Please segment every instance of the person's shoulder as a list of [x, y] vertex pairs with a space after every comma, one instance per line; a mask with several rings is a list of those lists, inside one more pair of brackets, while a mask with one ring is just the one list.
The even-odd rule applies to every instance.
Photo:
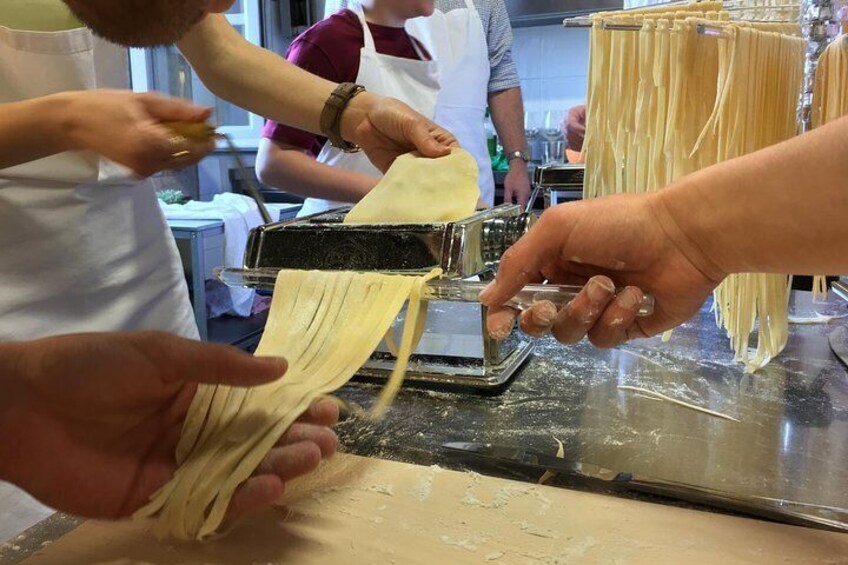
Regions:
[[295, 43], [306, 43], [323, 48], [328, 51], [332, 50], [335, 44], [343, 43], [345, 39], [361, 36], [361, 26], [356, 14], [349, 10], [344, 9], [337, 12], [312, 26], [295, 39]]
[[363, 37], [362, 29], [356, 14], [347, 10], [342, 10], [311, 27], [297, 38], [290, 47], [287, 56], [289, 62], [323, 78], [336, 82], [345, 82], [355, 79]]

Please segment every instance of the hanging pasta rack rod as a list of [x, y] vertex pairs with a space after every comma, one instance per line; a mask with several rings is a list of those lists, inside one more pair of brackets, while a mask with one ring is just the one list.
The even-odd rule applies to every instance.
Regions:
[[[718, 26], [705, 23], [697, 23], [694, 30], [700, 35], [708, 37], [723, 38], [727, 38], [731, 37], [727, 31]], [[643, 25], [618, 24], [610, 23], [605, 21], [601, 21], [600, 28], [605, 31], [632, 31], [634, 32], [643, 30]], [[564, 27], [569, 28], [579, 28], [592, 27], [592, 25], [566, 25], [564, 21]], [[785, 22], [772, 20], [760, 22], [752, 20], [746, 20], [746, 22], [763, 23], [789, 23]], [[734, 23], [732, 22], [723, 22], [726, 23]]]
[[[729, 12], [756, 11], [796, 8], [800, 11], [801, 3], [792, 3], [773, 5], [761, 5], [757, 6], [741, 5], [737, 2], [730, 4], [728, 1], [722, 11]], [[584, 16], [563, 19], [563, 27], [568, 29], [593, 27], [593, 18]], [[601, 20], [601, 29], [609, 31], [640, 31], [643, 27], [638, 25], [610, 24]], [[719, 27], [703, 25], [698, 27], [698, 33], [709, 36], [722, 37], [726, 35]], [[660, 3], [651, 5], [651, 8], [683, 6], [692, 4], [692, 0], [683, 0]], [[744, 22], [755, 23], [798, 23], [798, 18], [791, 20], [761, 19], [745, 19]], [[626, 13], [636, 9], [624, 9], [615, 13]]]

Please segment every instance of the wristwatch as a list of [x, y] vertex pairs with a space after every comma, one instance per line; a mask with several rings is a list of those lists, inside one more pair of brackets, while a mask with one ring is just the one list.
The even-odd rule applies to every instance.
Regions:
[[531, 160], [529, 155], [524, 151], [514, 151], [506, 155], [507, 162], [509, 163], [516, 159], [520, 159], [526, 163], [527, 163]]
[[344, 140], [341, 134], [341, 128], [342, 114], [354, 97], [366, 90], [363, 86], [352, 83], [341, 83], [331, 94], [327, 100], [320, 116], [320, 128], [323, 135], [328, 138], [331, 145], [346, 153], [354, 153], [360, 151], [359, 147]]

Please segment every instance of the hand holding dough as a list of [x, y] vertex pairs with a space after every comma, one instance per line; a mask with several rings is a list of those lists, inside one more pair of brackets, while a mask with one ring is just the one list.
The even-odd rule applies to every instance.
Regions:
[[479, 198], [478, 178], [479, 168], [474, 158], [464, 150], [455, 147], [449, 156], [433, 159], [425, 158], [416, 153], [406, 154], [398, 158], [380, 182], [347, 214], [344, 224], [367, 224], [376, 223], [405, 224], [447, 222], [463, 219], [473, 214]]
[[271, 311], [257, 355], [284, 355], [290, 364], [286, 375], [278, 381], [251, 389], [220, 385], [204, 385], [199, 387], [188, 414], [176, 452], [177, 470], [171, 481], [155, 494], [149, 504], [136, 513], [137, 518], [158, 516], [157, 533], [184, 539], [201, 539], [214, 533], [221, 524], [237, 487], [249, 477], [287, 429], [315, 400], [343, 386], [367, 360], [394, 321], [407, 299], [409, 304], [397, 363], [388, 384], [374, 408], [375, 415], [381, 414], [397, 393], [404, 375], [418, 321], [421, 291], [426, 280], [439, 274], [438, 270], [427, 276], [418, 277], [363, 273], [319, 271], [281, 271], [278, 276]]

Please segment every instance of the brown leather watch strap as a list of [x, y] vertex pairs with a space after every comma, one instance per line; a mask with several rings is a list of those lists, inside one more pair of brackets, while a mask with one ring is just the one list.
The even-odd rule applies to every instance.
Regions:
[[344, 111], [355, 96], [366, 90], [363, 86], [352, 83], [341, 83], [333, 92], [326, 101], [320, 119], [320, 126], [322, 134], [327, 137], [331, 145], [347, 153], [359, 152], [359, 147], [344, 140], [341, 134], [341, 119]]

